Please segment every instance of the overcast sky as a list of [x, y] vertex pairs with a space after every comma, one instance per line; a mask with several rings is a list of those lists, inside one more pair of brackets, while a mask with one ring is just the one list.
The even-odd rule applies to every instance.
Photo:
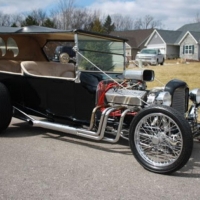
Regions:
[[[175, 30], [181, 27], [182, 25], [190, 23], [194, 23], [195, 18], [198, 13], [200, 17], [200, 0], [139, 0], [95, 0], [75, 0], [75, 5], [78, 7], [85, 7], [99, 10], [103, 13], [112, 15], [113, 14], [117, 14], [128, 15], [133, 17], [133, 19], [140, 18], [148, 14], [149, 15], [153, 16], [155, 20], [160, 20], [163, 25], [163, 29]], [[26, 0], [0, 0], [0, 11], [6, 14], [12, 14], [21, 12], [25, 12], [40, 8], [46, 11], [49, 9], [55, 8], [55, 4], [59, 0], [36, 0], [32, 1]]]

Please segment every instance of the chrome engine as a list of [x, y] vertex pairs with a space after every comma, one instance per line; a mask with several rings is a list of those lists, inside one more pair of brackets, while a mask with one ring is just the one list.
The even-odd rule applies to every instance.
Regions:
[[117, 105], [128, 106], [141, 106], [143, 105], [143, 101], [146, 96], [147, 92], [145, 91], [133, 90], [123, 89], [113, 88], [109, 90], [108, 90], [105, 95], [107, 101], [109, 105], [113, 106]]
[[[152, 105], [163, 105], [172, 107], [184, 116], [185, 116], [189, 123], [190, 124], [193, 135], [199, 135], [200, 132], [198, 126], [197, 117], [197, 109], [200, 105], [200, 89], [191, 91], [189, 94], [189, 89], [186, 83], [183, 81], [175, 79], [170, 81], [163, 87], [156, 87], [150, 90], [146, 90], [146, 81], [154, 81], [154, 74], [153, 70], [143, 70], [128, 70], [124, 72], [124, 81], [118, 84], [113, 81], [103, 81], [101, 87], [97, 92], [97, 103], [99, 99], [105, 99], [98, 104], [99, 106], [103, 104], [114, 108], [119, 107], [119, 110], [122, 109], [119, 113], [116, 112], [114, 116], [119, 116], [123, 109], [132, 109], [133, 113], [137, 112], [143, 108]], [[193, 108], [188, 110], [188, 105], [189, 97], [193, 102]], [[117, 122], [114, 119], [113, 122]], [[103, 97], [104, 98], [98, 98]]]

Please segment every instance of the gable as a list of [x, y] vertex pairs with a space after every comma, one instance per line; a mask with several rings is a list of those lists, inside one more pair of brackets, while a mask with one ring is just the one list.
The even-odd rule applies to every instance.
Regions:
[[154, 33], [151, 38], [148, 42], [148, 45], [155, 44], [153, 45], [158, 44], [164, 44], [164, 42], [161, 38], [157, 32], [154, 32]]
[[191, 44], [195, 43], [199, 43], [197, 41], [192, 34], [188, 31], [181, 39], [179, 42], [179, 44], [184, 43], [182, 42], [193, 43]]

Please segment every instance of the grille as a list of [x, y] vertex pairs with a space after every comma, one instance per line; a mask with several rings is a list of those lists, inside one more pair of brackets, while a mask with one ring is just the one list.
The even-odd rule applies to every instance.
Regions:
[[186, 88], [185, 87], [183, 88], [178, 88], [174, 91], [172, 103], [172, 107], [178, 111], [182, 114], [184, 115], [186, 111], [187, 105], [187, 93], [188, 93]]

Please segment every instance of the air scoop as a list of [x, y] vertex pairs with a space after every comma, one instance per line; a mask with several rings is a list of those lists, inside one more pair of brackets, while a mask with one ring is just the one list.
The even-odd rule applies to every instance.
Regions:
[[153, 70], [149, 70], [143, 69], [145, 70], [125, 70], [124, 73], [124, 78], [127, 79], [132, 79], [144, 81], [150, 82], [154, 80], [154, 72]]

